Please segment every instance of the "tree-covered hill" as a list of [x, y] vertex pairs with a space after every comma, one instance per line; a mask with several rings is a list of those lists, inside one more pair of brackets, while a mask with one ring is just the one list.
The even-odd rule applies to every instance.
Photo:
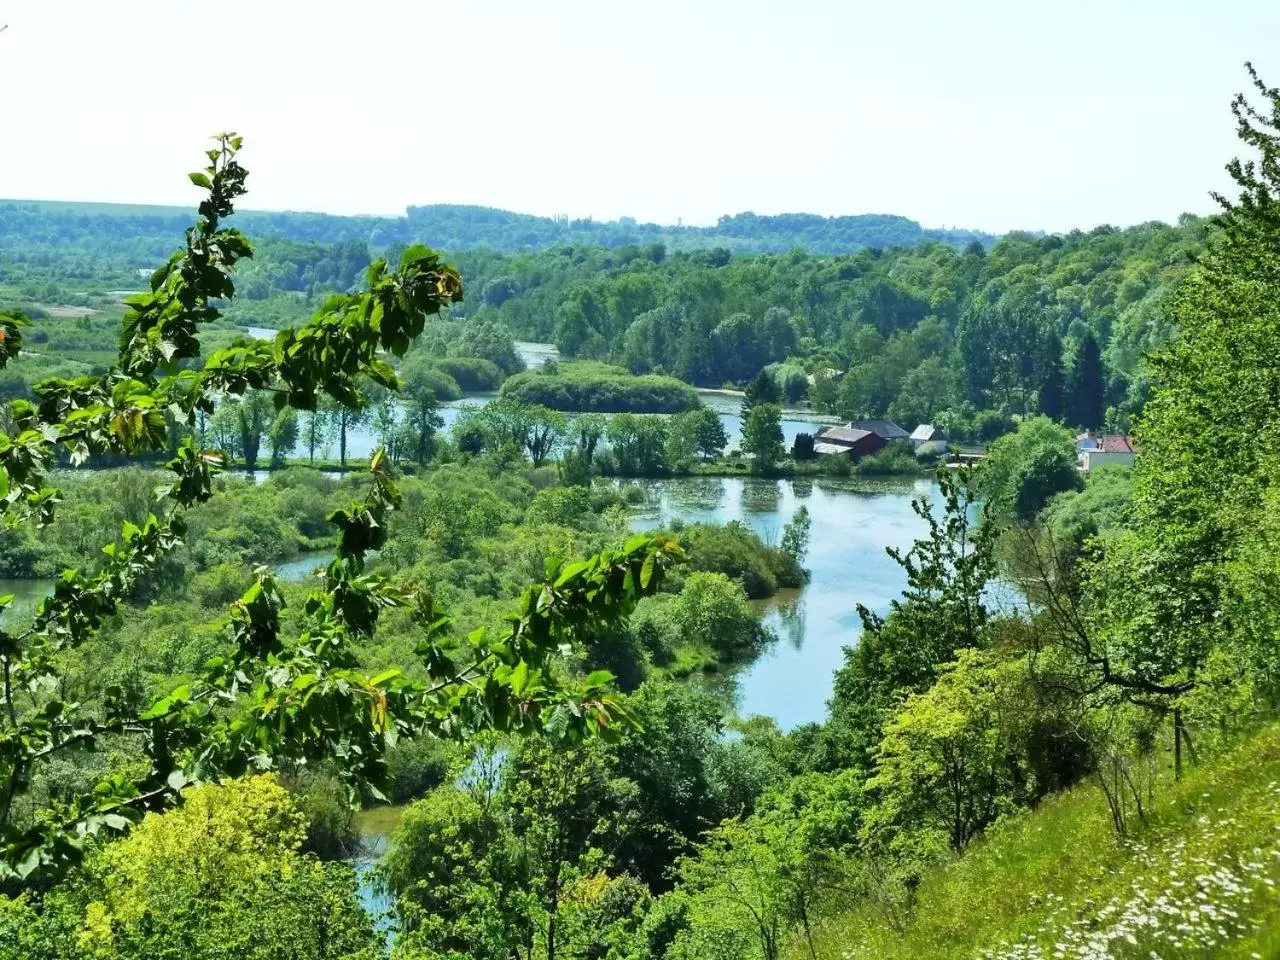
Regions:
[[[819, 216], [807, 213], [763, 216], [748, 212], [722, 217], [714, 227], [678, 226], [639, 222], [627, 216], [615, 221], [538, 216], [474, 205], [436, 204], [409, 207], [403, 217], [345, 216], [304, 212], [242, 211], [236, 217], [237, 226], [253, 235], [323, 243], [360, 242], [375, 248], [430, 240], [435, 247], [455, 252], [484, 247], [506, 252], [538, 250], [562, 244], [589, 244], [610, 247], [659, 242], [672, 249], [698, 249], [718, 246], [741, 252], [782, 252], [799, 246], [817, 253], [852, 253], [863, 249], [911, 246], [932, 239], [960, 249], [974, 240], [988, 247], [997, 238], [977, 230], [926, 229], [914, 220], [894, 215]], [[133, 256], [139, 268], [148, 266], [178, 239], [194, 211], [173, 206], [46, 201], [0, 200], [0, 244], [9, 249], [67, 247]]]
[[700, 386], [742, 385], [768, 367], [793, 402], [807, 398], [819, 407], [851, 419], [890, 417], [906, 423], [942, 422], [961, 435], [983, 410], [1014, 415], [1040, 411], [1078, 426], [1100, 428], [1111, 408], [1110, 426], [1123, 431], [1147, 392], [1142, 355], [1172, 335], [1166, 301], [1204, 246], [1210, 222], [1186, 214], [1175, 225], [1148, 223], [1121, 229], [1108, 226], [1044, 237], [1011, 233], [988, 249], [974, 242], [961, 250], [936, 242], [834, 256], [797, 251], [736, 256], [724, 248], [672, 253], [659, 244], [616, 247], [563, 246], [533, 253], [460, 252], [455, 258], [471, 293], [452, 314], [504, 326], [523, 339], [555, 342], [562, 354], [609, 361], [637, 373], [666, 373]]
[[[406, 218], [369, 218], [249, 211], [236, 214], [235, 222], [255, 243], [255, 256], [238, 271], [240, 299], [226, 315], [240, 325], [275, 328], [300, 321], [330, 293], [355, 289], [375, 255], [396, 259], [408, 239], [425, 236], [452, 253], [468, 290], [465, 302], [450, 309], [453, 318], [520, 339], [555, 343], [564, 356], [606, 361], [636, 374], [666, 374], [698, 386], [743, 385], [767, 367], [790, 402], [804, 401], [849, 419], [891, 417], [908, 423], [939, 422], [956, 438], [989, 439], [1011, 428], [1011, 416], [1040, 412], [1080, 427], [1126, 432], [1148, 392], [1142, 354], [1172, 335], [1166, 301], [1206, 243], [1209, 221], [1185, 214], [1176, 225], [1153, 223], [1040, 236], [1016, 232], [1001, 238], [938, 236], [901, 217], [732, 216], [709, 229], [552, 220], [475, 207], [411, 207]], [[0, 300], [29, 311], [56, 304], [100, 305], [90, 294], [137, 289], [182, 230], [181, 208], [0, 201]]]

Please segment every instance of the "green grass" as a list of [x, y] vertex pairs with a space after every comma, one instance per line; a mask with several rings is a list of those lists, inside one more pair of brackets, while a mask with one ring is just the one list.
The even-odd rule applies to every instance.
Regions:
[[698, 644], [684, 644], [675, 648], [672, 662], [660, 668], [656, 668], [656, 672], [678, 679], [685, 678], [698, 673], [709, 673], [719, 671], [721, 664], [721, 658], [715, 651], [706, 646]]
[[[976, 957], [991, 960], [1048, 960], [1052, 958], [1115, 958], [1119, 960], [1280, 957], [1280, 727], [1268, 727], [1218, 757], [1189, 769], [1180, 783], [1163, 771], [1148, 826], [1121, 842], [1114, 833], [1100, 790], [1085, 784], [991, 830], [986, 839], [923, 880], [913, 917], [899, 930], [871, 907], [859, 907], [822, 924], [816, 935], [817, 956], [842, 960]], [[795, 943], [789, 957], [808, 957], [806, 945]]]

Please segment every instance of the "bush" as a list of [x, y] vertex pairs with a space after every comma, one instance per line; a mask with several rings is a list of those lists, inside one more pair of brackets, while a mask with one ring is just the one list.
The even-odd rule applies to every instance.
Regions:
[[919, 469], [919, 464], [907, 441], [898, 440], [890, 443], [877, 453], [862, 458], [854, 465], [853, 472], [861, 476], [883, 476], [916, 473]]
[[633, 693], [643, 683], [648, 673], [648, 639], [641, 636], [632, 628], [615, 630], [597, 637], [587, 650], [586, 663], [589, 670], [605, 669], [614, 675], [619, 689], [627, 693]]
[[693, 388], [674, 378], [656, 375], [632, 376], [620, 368], [592, 362], [560, 363], [553, 372], [529, 371], [513, 376], [503, 385], [502, 395], [528, 405], [539, 405], [562, 411], [613, 413], [675, 413], [698, 408], [700, 402]]
[[1013, 431], [1016, 427], [1016, 423], [1011, 415], [999, 410], [983, 410], [975, 415], [973, 422], [973, 433], [977, 440], [984, 443], [989, 443], [1004, 435]]
[[354, 814], [344, 785], [335, 775], [303, 770], [288, 783], [297, 809], [306, 818], [306, 835], [303, 845], [304, 850], [326, 860], [339, 860], [351, 857], [358, 851], [359, 839], [354, 826]]
[[[92, 848], [79, 885], [66, 887], [58, 896], [61, 908], [81, 916], [64, 941], [48, 943], [46, 957], [109, 957], [113, 960], [151, 960], [162, 957], [236, 957], [248, 960], [297, 960], [321, 956], [371, 956], [379, 944], [370, 916], [360, 907], [353, 870], [340, 864], [322, 863], [299, 851], [306, 834], [306, 820], [287, 791], [268, 777], [255, 777], [221, 786], [202, 786], [185, 792], [185, 805], [160, 815], [149, 813], [127, 838]], [[0, 957], [12, 957], [5, 931], [4, 911], [0, 909]]]
[[466, 392], [484, 392], [497, 390], [505, 378], [503, 370], [491, 361], [477, 357], [447, 357], [436, 360], [436, 366], [455, 381]]
[[412, 394], [428, 391], [440, 402], [456, 400], [462, 397], [464, 391], [458, 382], [432, 359], [419, 355], [406, 364], [402, 372], [402, 378], [408, 392]]
[[234, 563], [222, 563], [215, 566], [205, 573], [198, 576], [193, 586], [193, 593], [199, 605], [209, 608], [224, 608], [233, 601], [240, 598], [252, 582], [251, 572], [242, 565]]
[[[754, 599], [770, 596], [780, 587], [798, 587], [805, 583], [805, 573], [796, 561], [782, 551], [764, 544], [756, 534], [744, 525], [735, 521], [722, 526], [692, 525], [679, 535], [682, 546], [690, 553], [686, 567], [691, 570], [723, 573], [730, 579], [741, 583], [748, 597]], [[679, 578], [678, 572], [673, 575], [672, 582]]]
[[422, 797], [444, 783], [449, 774], [450, 764], [450, 752], [448, 746], [441, 741], [426, 737], [419, 737], [407, 740], [401, 740], [387, 752], [387, 762], [389, 786], [387, 796], [392, 803], [403, 804]]
[[560, 526], [581, 527], [587, 521], [595, 518], [590, 490], [581, 486], [551, 487], [538, 491], [525, 516], [525, 524], [547, 523]]

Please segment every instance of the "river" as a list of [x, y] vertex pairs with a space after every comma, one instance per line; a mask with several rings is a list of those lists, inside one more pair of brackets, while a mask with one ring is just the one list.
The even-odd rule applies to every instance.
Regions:
[[[692, 523], [744, 522], [768, 543], [778, 543], [784, 527], [803, 504], [811, 517], [810, 547], [805, 564], [811, 581], [800, 590], [787, 590], [760, 602], [768, 628], [779, 638], [757, 660], [731, 673], [727, 693], [737, 714], [770, 716], [784, 729], [824, 720], [835, 671], [843, 664], [843, 647], [856, 643], [861, 628], [857, 604], [884, 613], [906, 585], [903, 570], [885, 553], [887, 548], [906, 549], [928, 530], [910, 506], [916, 495], [938, 502], [938, 489], [932, 481], [792, 480], [729, 477], [622, 481], [642, 488], [647, 500], [633, 511], [632, 526], [647, 531], [680, 519]], [[276, 566], [282, 580], [300, 582], [331, 560], [332, 551], [314, 551]]]
[[[632, 527], [649, 531], [679, 518], [691, 523], [743, 522], [768, 543], [778, 543], [784, 527], [803, 504], [811, 517], [810, 545], [805, 564], [810, 573], [810, 583], [798, 590], [787, 590], [760, 602], [766, 624], [779, 639], [756, 660], [732, 672], [728, 695], [737, 714], [770, 716], [784, 729], [824, 719], [835, 672], [843, 663], [843, 648], [856, 643], [861, 627], [856, 607], [860, 603], [883, 614], [906, 585], [902, 568], [886, 554], [887, 548], [906, 549], [928, 529], [911, 508], [912, 499], [922, 495], [937, 504], [939, 491], [934, 481], [792, 480], [729, 477], [622, 481], [642, 488], [647, 501], [633, 510]], [[333, 558], [331, 551], [315, 551], [276, 567], [283, 580], [300, 581]]]
[[[634, 509], [632, 524], [638, 530], [653, 529], [677, 519], [709, 523], [744, 522], [767, 542], [778, 543], [784, 526], [802, 504], [808, 508], [811, 519], [810, 549], [805, 564], [812, 576], [807, 586], [761, 601], [766, 623], [779, 638], [758, 660], [733, 672], [731, 697], [737, 713], [772, 716], [783, 729], [823, 720], [835, 670], [843, 663], [842, 647], [855, 643], [860, 630], [857, 603], [883, 613], [906, 584], [902, 569], [884, 552], [890, 547], [904, 549], [927, 531], [911, 508], [911, 500], [920, 493], [936, 501], [937, 489], [933, 481], [792, 480], [728, 477], [626, 481], [644, 489], [647, 501]], [[52, 579], [0, 579], [0, 594], [11, 593], [17, 597], [5, 619], [27, 613], [54, 588]], [[331, 560], [333, 552], [320, 549], [278, 564], [275, 571], [283, 581], [300, 582]]]
[[[650, 530], [680, 518], [688, 522], [722, 523], [740, 520], [768, 542], [778, 543], [783, 528], [802, 504], [811, 516], [810, 548], [805, 563], [812, 577], [803, 589], [784, 592], [761, 603], [767, 624], [778, 638], [756, 661], [708, 680], [731, 699], [735, 713], [770, 716], [784, 729], [824, 719], [835, 672], [843, 663], [843, 648], [856, 643], [860, 630], [857, 603], [883, 613], [906, 584], [902, 569], [885, 553], [887, 547], [906, 548], [927, 529], [910, 507], [913, 497], [923, 495], [936, 503], [939, 494], [933, 481], [783, 480], [732, 477], [637, 480], [647, 500], [633, 510], [632, 525], [638, 530]], [[357, 825], [368, 851], [356, 867], [364, 880], [401, 811], [379, 807], [359, 814]], [[276, 566], [283, 580], [301, 581], [332, 558], [332, 551], [313, 551]], [[53, 587], [50, 580], [1, 580], [0, 593], [18, 593], [17, 607], [28, 610]], [[383, 913], [388, 905], [367, 881], [361, 883], [362, 896], [373, 913]]]
[[756, 661], [733, 672], [731, 696], [736, 713], [770, 716], [784, 729], [824, 719], [835, 670], [843, 663], [843, 647], [855, 644], [861, 628], [856, 604], [883, 612], [906, 585], [903, 570], [885, 553], [887, 547], [908, 548], [927, 528], [911, 509], [912, 498], [921, 494], [936, 502], [937, 486], [930, 480], [874, 482], [861, 480], [773, 480], [754, 478], [693, 478], [639, 481], [648, 501], [636, 510], [632, 524], [638, 529], [653, 529], [679, 517], [688, 522], [743, 522], [769, 543], [778, 543], [784, 526], [802, 504], [811, 517], [810, 546], [805, 563], [811, 581], [801, 590], [786, 591], [762, 603], [766, 623], [779, 639]]
[[[856, 606], [860, 603], [883, 613], [905, 586], [905, 573], [885, 552], [888, 547], [905, 549], [928, 531], [910, 505], [921, 494], [936, 504], [939, 500], [938, 487], [930, 480], [887, 481], [847, 480], [775, 480], [736, 477], [640, 480], [647, 500], [633, 511], [632, 524], [636, 530], [652, 530], [678, 518], [691, 522], [723, 523], [740, 520], [768, 542], [777, 543], [784, 527], [803, 504], [811, 517], [810, 545], [805, 564], [811, 575], [807, 586], [760, 601], [766, 624], [778, 638], [756, 661], [706, 681], [728, 697], [736, 714], [770, 716], [785, 730], [824, 720], [836, 670], [842, 665], [844, 647], [856, 644], [861, 628]], [[374, 808], [357, 816], [357, 826], [368, 853], [356, 866], [363, 879], [382, 850], [403, 808]], [[361, 888], [365, 904], [376, 916], [391, 906], [367, 881]]]
[[[728, 442], [727, 450], [739, 448], [742, 428], [741, 408], [742, 395], [734, 391], [698, 389], [701, 402], [716, 412], [724, 427]], [[814, 432], [824, 424], [840, 422], [802, 408], [784, 407], [781, 423], [785, 446], [789, 449], [796, 435], [801, 432]], [[439, 410], [445, 432], [449, 432], [465, 410], [481, 408], [497, 396], [497, 392], [481, 392], [467, 395], [457, 400], [442, 403]], [[515, 341], [516, 351], [528, 369], [538, 369], [548, 362], [558, 360], [559, 353], [555, 345], [547, 343]], [[378, 448], [379, 440], [369, 425], [361, 424], [348, 429], [348, 457], [352, 459], [368, 458]], [[246, 327], [244, 332], [257, 339], [273, 338], [278, 331], [258, 327]], [[336, 455], [336, 441], [330, 441], [325, 452], [326, 459]], [[303, 449], [301, 442], [294, 451]]]

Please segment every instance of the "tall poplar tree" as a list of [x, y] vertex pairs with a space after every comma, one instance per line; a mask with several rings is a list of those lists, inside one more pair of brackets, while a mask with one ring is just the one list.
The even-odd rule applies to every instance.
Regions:
[[1092, 430], [1100, 429], [1103, 423], [1105, 407], [1105, 382], [1100, 347], [1092, 333], [1086, 333], [1077, 348], [1068, 395], [1067, 415], [1073, 425]]

